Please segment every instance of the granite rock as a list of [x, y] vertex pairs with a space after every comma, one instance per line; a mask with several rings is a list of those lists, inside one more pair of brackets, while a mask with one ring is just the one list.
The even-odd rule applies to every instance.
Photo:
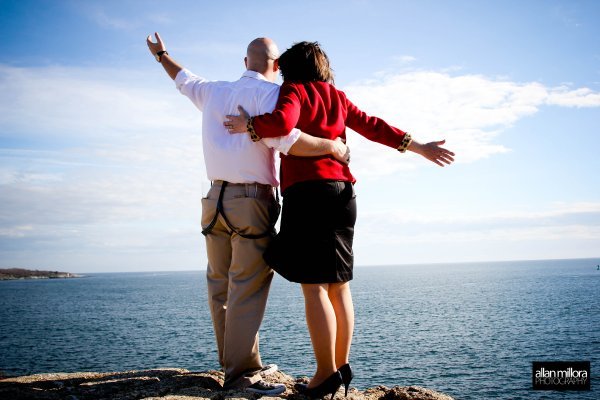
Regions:
[[[192, 372], [185, 369], [166, 368], [149, 370], [106, 373], [87, 372], [71, 373], [53, 373], [16, 377], [0, 377], [0, 399], [23, 400], [89, 400], [93, 399], [130, 400], [138, 399], [153, 400], [196, 400], [200, 399], [223, 400], [245, 399], [252, 400], [262, 397], [243, 390], [222, 390], [223, 374], [219, 371]], [[414, 386], [389, 388], [382, 385], [362, 391], [352, 388], [347, 395], [349, 400], [453, 400], [452, 397], [427, 389]], [[287, 388], [286, 392], [277, 397], [261, 396], [266, 400], [274, 399], [305, 400], [306, 398], [295, 391], [293, 387], [296, 382], [302, 381], [307, 382], [306, 378], [296, 379], [279, 371], [266, 377], [265, 381], [284, 383]], [[334, 397], [340, 400], [344, 398], [342, 389]]]

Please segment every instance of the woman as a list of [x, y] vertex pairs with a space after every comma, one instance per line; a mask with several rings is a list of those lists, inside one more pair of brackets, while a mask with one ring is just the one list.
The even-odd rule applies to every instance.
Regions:
[[[283, 196], [283, 206], [280, 232], [264, 256], [272, 268], [290, 281], [301, 283], [305, 301], [307, 323], [317, 363], [317, 370], [308, 385], [299, 385], [298, 390], [311, 397], [319, 397], [336, 392], [343, 382], [346, 392], [353, 376], [349, 363], [349, 355], [354, 325], [354, 313], [349, 283], [352, 278], [353, 264], [352, 242], [356, 213], [356, 203], [353, 186], [355, 180], [347, 166], [328, 156], [307, 158], [282, 155], [281, 168], [281, 184]], [[250, 118], [241, 107], [241, 116], [228, 116], [224, 124], [231, 133], [250, 132], [253, 142], [263, 138], [287, 135], [294, 126], [311, 135], [331, 139], [344, 138], [346, 126], [369, 139], [397, 149], [401, 152], [414, 151], [441, 166], [453, 162], [453, 153], [440, 147], [445, 141], [421, 144], [411, 139], [410, 135], [389, 125], [381, 119], [368, 116], [348, 100], [344, 93], [333, 87], [333, 75], [328, 58], [318, 43], [303, 42], [297, 43], [281, 55], [278, 61], [283, 80], [277, 105], [272, 113]]]

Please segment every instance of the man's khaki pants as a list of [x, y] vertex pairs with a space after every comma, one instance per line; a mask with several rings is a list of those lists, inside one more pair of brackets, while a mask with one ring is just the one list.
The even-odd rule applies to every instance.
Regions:
[[[208, 260], [207, 275], [208, 299], [217, 342], [219, 359], [225, 373], [224, 388], [246, 387], [260, 380], [260, 370], [262, 366], [259, 350], [259, 342], [258, 331], [263, 318], [273, 272], [263, 260], [263, 253], [271, 239], [269, 236], [257, 239], [244, 238], [232, 231], [220, 214], [218, 219], [211, 232], [206, 235], [206, 243]], [[258, 235], [269, 229], [270, 223], [278, 218], [279, 208], [270, 186], [251, 184], [230, 184], [226, 186], [222, 201], [225, 215], [230, 224], [240, 233]], [[206, 198], [202, 199], [202, 228], [206, 228], [215, 216], [221, 183], [215, 180]]]

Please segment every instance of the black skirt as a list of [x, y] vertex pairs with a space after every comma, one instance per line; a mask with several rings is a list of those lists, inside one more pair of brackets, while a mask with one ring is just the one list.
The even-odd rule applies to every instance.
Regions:
[[322, 180], [297, 183], [286, 189], [283, 195], [283, 205], [280, 231], [265, 252], [264, 257], [269, 266], [289, 281], [301, 283], [325, 283], [346, 282], [353, 278], [353, 254], [352, 247], [356, 214], [356, 198], [352, 182]]

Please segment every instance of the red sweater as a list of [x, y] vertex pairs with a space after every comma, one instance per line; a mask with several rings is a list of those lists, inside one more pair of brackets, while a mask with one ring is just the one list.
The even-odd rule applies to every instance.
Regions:
[[[346, 126], [370, 140], [395, 148], [399, 147], [406, 133], [389, 125], [381, 119], [369, 116], [348, 100], [343, 92], [336, 89], [333, 85], [323, 82], [284, 82], [281, 88], [277, 104], [273, 112], [254, 117], [253, 126], [256, 132], [261, 138], [285, 136], [295, 127], [312, 136], [330, 139], [346, 138], [345, 130]], [[304, 157], [289, 155], [281, 155], [281, 191], [298, 182], [312, 180], [337, 180], [355, 182], [349, 168], [336, 160], [332, 156]]]

